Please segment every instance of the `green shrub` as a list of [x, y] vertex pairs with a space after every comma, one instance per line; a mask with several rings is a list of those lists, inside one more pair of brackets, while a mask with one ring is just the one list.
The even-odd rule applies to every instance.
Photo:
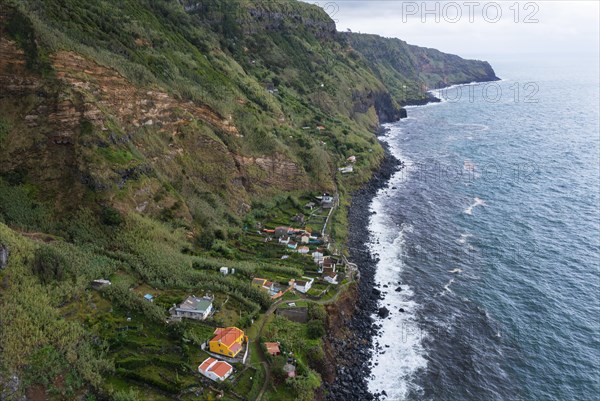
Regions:
[[54, 226], [52, 215], [48, 207], [44, 204], [36, 199], [35, 192], [32, 187], [25, 185], [18, 185], [14, 186], [6, 185], [0, 178], [0, 213], [7, 224], [17, 226], [24, 229], [35, 231], [50, 232]]
[[320, 386], [320, 380], [319, 376], [315, 373], [308, 376], [298, 376], [291, 378], [287, 378], [286, 383], [291, 387], [292, 387], [296, 394], [296, 401], [312, 401], [314, 398], [314, 390]]
[[64, 256], [51, 246], [43, 245], [37, 249], [36, 248], [33, 266], [33, 271], [38, 277], [42, 283], [46, 284], [55, 281], [61, 281], [66, 278], [66, 266], [68, 262]]
[[115, 209], [109, 206], [103, 206], [101, 212], [101, 218], [103, 223], [109, 226], [118, 226], [122, 224], [123, 220], [119, 212]]
[[140, 399], [138, 393], [132, 389], [127, 390], [129, 391], [123, 390], [115, 392], [112, 396], [112, 400], [115, 401], [139, 401]]
[[45, 346], [35, 351], [31, 356], [25, 372], [25, 381], [29, 384], [40, 384], [44, 386], [49, 386], [68, 366], [68, 365], [63, 356], [52, 346]]
[[320, 338], [324, 336], [326, 332], [323, 322], [319, 320], [312, 320], [308, 322], [307, 327], [307, 335], [312, 339], [316, 339]]
[[309, 303], [307, 308], [309, 320], [317, 320], [322, 322], [326, 322], [325, 321], [327, 317], [327, 313], [323, 305], [312, 302], [310, 303]]

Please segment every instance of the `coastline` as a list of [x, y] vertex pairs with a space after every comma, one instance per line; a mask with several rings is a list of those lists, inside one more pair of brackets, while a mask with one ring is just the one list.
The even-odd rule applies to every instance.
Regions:
[[403, 167], [402, 162], [392, 155], [387, 144], [381, 141], [385, 151], [385, 156], [372, 178], [359, 189], [353, 192], [351, 198], [351, 206], [348, 212], [349, 229], [348, 246], [350, 251], [349, 259], [358, 266], [360, 277], [353, 290], [349, 290], [345, 305], [343, 299], [329, 311], [329, 335], [325, 339], [329, 362], [333, 367], [330, 372], [330, 381], [322, 386], [326, 393], [321, 399], [333, 401], [343, 399], [349, 401], [377, 400], [379, 394], [371, 394], [368, 389], [367, 379], [371, 374], [370, 361], [372, 341], [379, 328], [374, 322], [372, 315], [378, 313], [378, 302], [381, 298], [381, 292], [375, 288], [376, 260], [371, 257], [364, 234], [368, 230], [371, 213], [368, 211], [373, 199], [381, 188], [385, 187], [392, 175]]
[[[348, 238], [349, 260], [358, 266], [359, 276], [356, 284], [352, 287], [333, 305], [328, 308], [328, 336], [324, 339], [325, 359], [326, 365], [321, 367], [320, 372], [323, 376], [323, 385], [317, 392], [317, 401], [336, 401], [340, 400], [351, 401], [379, 400], [381, 396], [388, 396], [384, 391], [373, 394], [369, 391], [367, 380], [373, 372], [370, 365], [373, 341], [381, 327], [372, 316], [378, 314], [387, 316], [388, 308], [379, 308], [379, 301], [383, 299], [381, 291], [376, 288], [375, 277], [378, 260], [373, 258], [368, 248], [368, 238], [363, 234], [369, 232], [370, 218], [372, 214], [369, 210], [373, 200], [380, 189], [386, 186], [394, 173], [404, 168], [404, 163], [392, 154], [387, 143], [379, 140], [385, 152], [382, 162], [369, 181], [351, 194], [351, 204], [348, 210]], [[483, 81], [457, 83], [448, 87], [429, 91], [425, 99], [406, 101], [401, 107], [416, 107], [440, 103], [445, 101], [434, 93], [452, 87], [498, 81], [502, 78], [496, 77]], [[380, 125], [376, 132], [378, 139], [389, 130]]]
[[[355, 286], [346, 291], [345, 297], [341, 297], [337, 303], [328, 309], [328, 335], [325, 339], [326, 359], [329, 366], [322, 367], [321, 372], [324, 376], [323, 387], [317, 392], [317, 400], [337, 401], [341, 399], [351, 401], [379, 400], [381, 396], [388, 396], [384, 391], [373, 394], [368, 389], [368, 379], [372, 373], [370, 364], [374, 339], [381, 327], [372, 316], [378, 314], [387, 316], [388, 310], [384, 307], [380, 309], [379, 301], [383, 299], [381, 291], [376, 288], [375, 277], [378, 260], [373, 258], [368, 248], [368, 238], [363, 234], [369, 232], [370, 219], [372, 214], [369, 210], [373, 200], [379, 191], [387, 185], [393, 174], [404, 167], [403, 162], [391, 153], [388, 144], [380, 140], [385, 152], [382, 162], [369, 181], [351, 194], [351, 204], [348, 210], [348, 238], [349, 260], [358, 266], [359, 278]], [[402, 107], [416, 107], [442, 103], [443, 99], [435, 95], [435, 91], [429, 91], [426, 99], [407, 101]], [[458, 83], [450, 87], [502, 80], [496, 77], [487, 81]], [[388, 131], [381, 125], [376, 132], [378, 138]]]

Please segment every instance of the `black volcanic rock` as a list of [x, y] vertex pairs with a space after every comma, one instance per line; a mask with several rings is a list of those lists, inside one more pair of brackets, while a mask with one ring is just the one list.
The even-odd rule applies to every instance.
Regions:
[[386, 307], [380, 307], [378, 311], [378, 316], [382, 318], [385, 318], [389, 316], [390, 312], [388, 308]]
[[344, 376], [338, 375], [332, 384], [325, 384], [324, 388], [327, 393], [326, 400], [331, 401], [353, 401], [376, 400], [380, 398], [368, 392], [367, 379], [371, 373], [369, 361], [371, 357], [371, 350], [370, 346], [377, 331], [381, 326], [374, 324], [373, 315], [377, 315], [379, 311], [379, 303], [382, 293], [375, 287], [375, 269], [377, 260], [371, 256], [367, 246], [367, 241], [362, 233], [367, 230], [370, 215], [363, 212], [369, 208], [372, 198], [376, 195], [377, 191], [386, 185], [390, 177], [401, 168], [402, 163], [390, 154], [386, 146], [386, 155], [377, 173], [360, 189], [354, 192], [352, 196], [352, 204], [348, 211], [349, 217], [349, 238], [350, 260], [358, 265], [360, 272], [360, 280], [358, 284], [358, 297], [355, 311], [347, 326], [352, 330], [355, 344], [365, 344], [355, 348], [341, 347], [335, 344], [336, 364], [347, 367]]

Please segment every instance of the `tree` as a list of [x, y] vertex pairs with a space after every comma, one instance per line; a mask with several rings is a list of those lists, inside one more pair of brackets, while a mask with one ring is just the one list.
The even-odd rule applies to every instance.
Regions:
[[307, 376], [297, 376], [292, 378], [288, 378], [286, 382], [289, 386], [293, 388], [296, 393], [296, 401], [312, 401], [314, 398], [314, 390], [320, 386], [320, 379], [319, 375], [315, 373], [312, 373]]
[[317, 339], [325, 335], [325, 328], [323, 322], [319, 320], [312, 320], [308, 322], [307, 327], [307, 333], [310, 339]]
[[110, 226], [119, 226], [123, 220], [119, 212], [115, 209], [109, 206], [103, 206], [101, 213], [101, 219], [104, 224]]
[[33, 267], [33, 271], [39, 278], [42, 283], [46, 284], [54, 280], [59, 281], [63, 280], [65, 277], [65, 267], [67, 263], [66, 259], [54, 248], [47, 245], [43, 245], [35, 251], [35, 257]]
[[325, 322], [327, 315], [327, 314], [323, 305], [315, 303], [309, 303], [308, 306], [307, 310], [308, 312], [308, 316], [310, 320], [318, 320], [324, 322]]

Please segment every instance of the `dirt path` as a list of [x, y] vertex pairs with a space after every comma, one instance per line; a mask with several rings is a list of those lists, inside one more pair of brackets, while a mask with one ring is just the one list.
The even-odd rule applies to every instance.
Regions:
[[267, 387], [271, 380], [271, 373], [264, 351], [258, 342], [262, 335], [264, 328], [269, 316], [275, 311], [283, 299], [280, 299], [271, 306], [263, 316], [259, 329], [254, 340], [257, 344], [256, 343], [256, 348], [258, 355], [265, 370], [265, 380], [261, 389], [255, 401], [260, 401], [264, 394], [267, 389]]

